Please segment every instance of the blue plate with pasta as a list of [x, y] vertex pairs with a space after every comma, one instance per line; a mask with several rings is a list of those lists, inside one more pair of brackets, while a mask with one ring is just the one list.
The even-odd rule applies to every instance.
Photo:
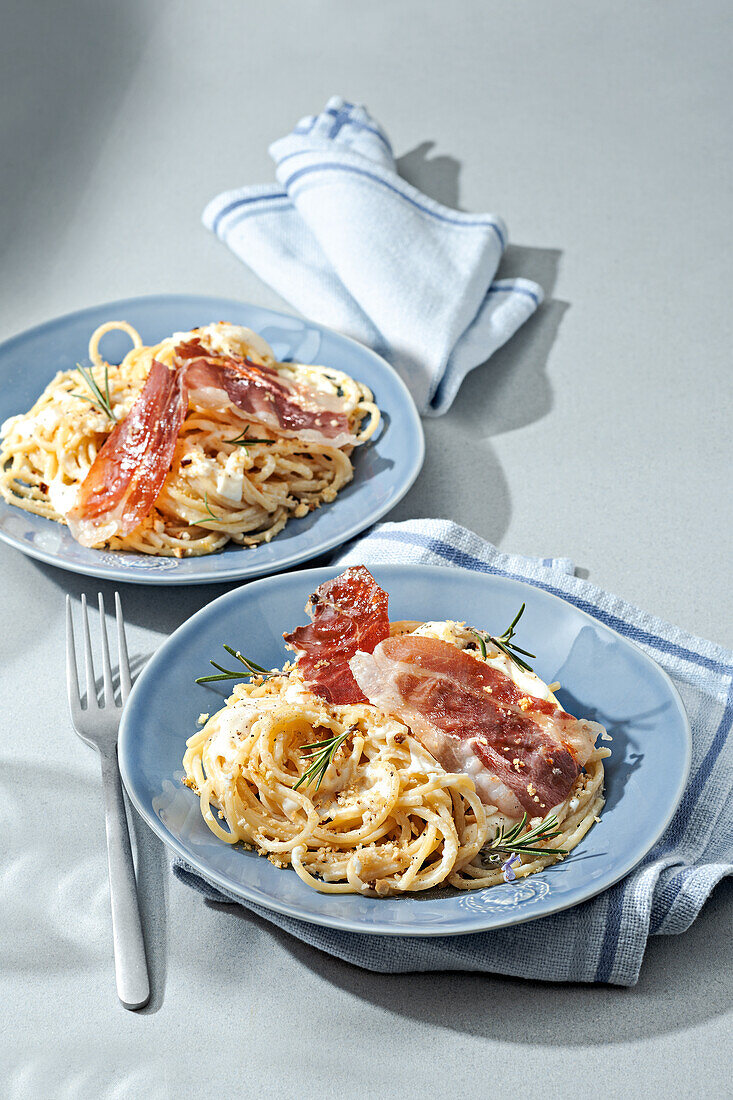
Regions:
[[341, 545], [390, 511], [416, 481], [424, 458], [423, 432], [412, 397], [392, 368], [372, 350], [312, 322], [232, 300], [197, 296], [165, 295], [112, 302], [64, 316], [14, 337], [0, 347], [0, 538], [28, 555], [67, 570], [118, 581], [172, 585], [245, 579], [286, 569]]
[[[329, 567], [269, 577], [228, 592], [194, 615], [164, 643], [138, 678], [123, 714], [118, 756], [126, 789], [143, 819], [188, 867], [227, 895], [304, 921], [358, 933], [419, 936], [466, 934], [532, 920], [576, 905], [607, 889], [634, 868], [658, 841], [679, 804], [689, 771], [691, 736], [683, 704], [670, 679], [643, 651], [583, 611], [548, 592], [513, 579], [441, 567], [386, 565], [351, 568], [337, 578]], [[449, 716], [471, 714], [461, 729]], [[310, 597], [311, 623], [304, 625], [304, 605]], [[345, 631], [333, 615], [347, 615]], [[507, 761], [496, 754], [510, 747]]]

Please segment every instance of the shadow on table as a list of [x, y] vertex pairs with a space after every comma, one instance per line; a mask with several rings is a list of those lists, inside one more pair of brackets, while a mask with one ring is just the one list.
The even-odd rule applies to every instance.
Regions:
[[397, 171], [402, 178], [436, 201], [456, 210], [462, 210], [459, 201], [460, 178], [461, 164], [457, 159], [449, 155], [440, 154], [429, 156], [437, 144], [429, 139], [420, 143], [395, 161]]
[[[41, 797], [29, 827], [29, 782], [26, 762], [4, 758], [0, 772], [0, 796], [6, 812], [3, 875], [10, 892], [4, 916], [7, 933], [3, 947], [3, 968], [32, 978], [45, 972], [108, 972], [110, 984], [115, 982], [111, 959], [112, 930], [106, 859], [104, 855], [104, 806], [101, 776], [93, 766], [87, 771], [74, 766], [73, 732], [69, 731], [70, 760], [33, 764], [32, 789]], [[146, 1012], [154, 1012], [161, 1006], [165, 987], [168, 950], [168, 863], [163, 844], [149, 831], [137, 814], [130, 810], [128, 818], [136, 855], [138, 891], [151, 987], [151, 1000]], [[92, 762], [93, 750], [81, 749]]]
[[69, 0], [64, 6], [64, 18], [51, 19], [47, 4], [13, 4], [5, 15], [0, 55], [9, 101], [2, 116], [1, 145], [12, 154], [0, 159], [0, 182], [4, 199], [0, 216], [0, 228], [5, 250], [47, 251], [80, 203], [84, 201], [87, 184], [113, 120], [148, 38], [150, 24], [156, 17], [141, 0], [130, 0], [122, 4], [106, 0]]
[[[425, 466], [417, 483], [388, 518], [394, 520], [431, 516], [456, 520], [496, 543], [505, 535], [511, 516], [511, 501], [507, 480], [490, 441], [494, 437], [541, 420], [552, 409], [553, 393], [545, 370], [568, 303], [552, 298], [561, 256], [560, 250], [508, 245], [496, 276], [502, 278], [521, 276], [535, 280], [545, 289], [545, 302], [523, 327], [485, 363], [468, 374], [450, 411], [444, 417], [424, 420], [427, 446]], [[449, 155], [430, 155], [436, 143], [425, 140], [396, 161], [401, 176], [426, 194], [449, 207], [459, 210], [460, 162]]]
[[[125, 623], [169, 635], [197, 611], [227, 591], [240, 586], [241, 581], [224, 584], [159, 586], [115, 582], [73, 573], [31, 558], [33, 566], [76, 602], [84, 592], [92, 604], [96, 604], [96, 593], [103, 593], [108, 618], [114, 614], [114, 594], [119, 591]], [[131, 650], [131, 662], [136, 663], [138, 672], [151, 654], [140, 655]], [[93, 621], [97, 610], [92, 605], [90, 611]]]
[[135, 810], [130, 808], [127, 813], [137, 855], [136, 868], [138, 894], [150, 983], [151, 995], [148, 1005], [139, 1012], [152, 1015], [163, 1006], [168, 964], [169, 890], [169, 861], [165, 845], [150, 829]]
[[546, 983], [499, 976], [457, 972], [387, 975], [364, 971], [316, 950], [252, 915], [227, 906], [227, 912], [267, 929], [294, 959], [340, 989], [386, 1011], [455, 1032], [518, 1045], [581, 1046], [623, 1043], [694, 1027], [729, 1010], [733, 991], [733, 943], [729, 934], [730, 904], [733, 899], [733, 881], [722, 881], [698, 918], [684, 936], [658, 936], [650, 939], [638, 984], [632, 988], [574, 983]]
[[550, 300], [486, 363], [472, 371], [465, 379], [451, 409], [443, 417], [423, 419], [426, 438], [426, 457], [422, 472], [412, 489], [387, 517], [390, 522], [424, 517], [447, 518], [475, 530], [478, 535], [498, 544], [508, 528], [512, 512], [509, 485], [492, 443], [493, 438], [536, 422], [548, 414], [552, 406], [551, 388], [546, 375], [547, 364], [567, 303]]

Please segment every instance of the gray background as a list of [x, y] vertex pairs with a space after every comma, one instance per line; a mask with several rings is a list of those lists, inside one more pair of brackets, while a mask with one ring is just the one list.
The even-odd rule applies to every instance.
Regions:
[[[727, 543], [731, 339], [730, 4], [708, 0], [593, 1], [371, 0], [368, 4], [70, 0], [65, 3], [2, 0], [0, 127], [3, 261], [0, 273], [0, 337], [60, 313], [118, 297], [170, 291], [217, 293], [276, 307], [284, 305], [199, 225], [201, 208], [221, 189], [272, 178], [266, 145], [335, 93], [366, 103], [392, 136], [404, 176], [435, 197], [470, 211], [499, 211], [513, 236], [503, 271], [542, 281], [550, 300], [513, 343], [467, 380], [449, 416], [428, 423], [425, 472], [391, 518], [450, 515], [512, 552], [571, 555], [592, 580], [699, 634], [732, 644]], [[503, 1092], [535, 1096], [655, 1094], [722, 1096], [730, 1086], [731, 888], [723, 884], [689, 934], [651, 941], [638, 986], [631, 990], [550, 985], [452, 974], [388, 977], [359, 972], [299, 944], [252, 917], [208, 906], [170, 878], [163, 849], [136, 821], [141, 889], [154, 989], [150, 1009], [133, 1016], [117, 1006], [113, 982], [100, 788], [95, 758], [69, 731], [62, 679], [62, 596], [97, 587], [0, 547], [3, 574], [0, 648], [6, 716], [2, 757], [4, 1075], [12, 1097], [401, 1096]], [[221, 588], [146, 591], [124, 587], [133, 652], [142, 656]]]

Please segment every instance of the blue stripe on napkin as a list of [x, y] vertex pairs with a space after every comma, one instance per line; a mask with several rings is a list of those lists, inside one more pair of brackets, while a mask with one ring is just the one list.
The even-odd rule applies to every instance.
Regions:
[[269, 146], [279, 186], [247, 185], [214, 198], [204, 211], [203, 220], [237, 256], [303, 314], [379, 350], [404, 380], [423, 414], [440, 415], [450, 407], [466, 374], [485, 363], [530, 318], [542, 301], [542, 288], [528, 279], [495, 279], [509, 236], [500, 216], [464, 213], [431, 199], [400, 176], [388, 136], [364, 108], [333, 96], [320, 114], [303, 117], [291, 132]]

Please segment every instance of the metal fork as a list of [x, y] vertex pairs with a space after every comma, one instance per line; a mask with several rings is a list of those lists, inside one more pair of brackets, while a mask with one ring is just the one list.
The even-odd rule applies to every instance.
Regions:
[[129, 693], [131, 684], [123, 617], [119, 595], [115, 593], [120, 682], [121, 704], [115, 702], [103, 597], [101, 592], [98, 597], [101, 629], [104, 692], [101, 705], [98, 701], [85, 594], [81, 597], [86, 678], [86, 706], [82, 707], [77, 670], [71, 600], [68, 595], [66, 603], [67, 676], [68, 696], [73, 725], [80, 738], [99, 752], [105, 800], [105, 815], [117, 993], [124, 1007], [133, 1010], [144, 1007], [151, 996], [137, 895], [135, 874], [117, 755], [117, 736], [122, 707]]

